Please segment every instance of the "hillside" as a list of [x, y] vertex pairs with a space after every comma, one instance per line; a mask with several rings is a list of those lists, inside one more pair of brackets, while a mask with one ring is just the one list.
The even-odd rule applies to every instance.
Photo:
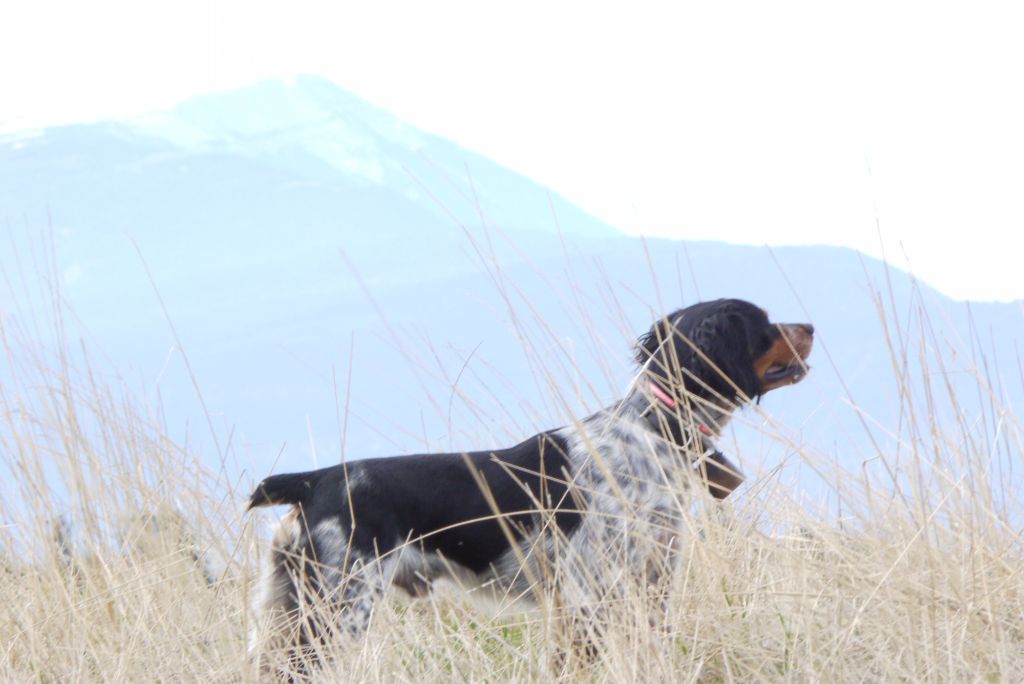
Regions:
[[[913, 324], [915, 307], [926, 310], [930, 347], [911, 346], [906, 353], [950, 356], [952, 381], [972, 383], [970, 350], [984, 354], [1008, 405], [1019, 404], [1022, 393], [1014, 343], [1024, 332], [1018, 305], [954, 303], [899, 271], [846, 250], [824, 247], [764, 248], [628, 238], [521, 176], [406, 124], [320, 79], [303, 78], [290, 85], [274, 82], [200, 98], [136, 120], [50, 129], [0, 142], [0, 213], [15, 245], [0, 260], [7, 274], [30, 272], [52, 238], [65, 298], [74, 314], [69, 330], [103, 351], [110, 370], [146, 387], [176, 437], [257, 477], [271, 468], [297, 468], [338, 459], [343, 424], [348, 458], [424, 449], [485, 447], [552, 426], [619, 397], [630, 378], [630, 343], [656, 315], [700, 299], [732, 295], [759, 302], [778, 320], [812, 320], [820, 333], [811, 376], [801, 387], [768, 397], [762, 407], [796, 432], [801, 442], [851, 464], [865, 460], [888, 437], [866, 434], [862, 414], [895, 431], [900, 421], [900, 395], [875, 297], [892, 313]], [[769, 466], [783, 458], [787, 447], [767, 444], [739, 420], [731, 447], [747, 465]], [[46, 303], [10, 277], [3, 307], [20, 315], [40, 315]], [[182, 352], [183, 348], [217, 436], [213, 441]], [[992, 420], [967, 401], [967, 420]], [[759, 413], [747, 411], [746, 422], [759, 424]], [[553, 398], [560, 393], [575, 398], [567, 405]], [[233, 454], [216, 453], [230, 442]]]

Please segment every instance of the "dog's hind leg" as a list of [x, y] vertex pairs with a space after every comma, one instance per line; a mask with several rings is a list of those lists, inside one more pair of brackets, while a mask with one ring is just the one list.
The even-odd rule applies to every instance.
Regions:
[[386, 577], [382, 570], [380, 561], [375, 558], [356, 558], [351, 560], [345, 576], [341, 579], [338, 608], [336, 615], [336, 625], [340, 633], [345, 633], [358, 639], [367, 631], [377, 604], [383, 596], [386, 585]]
[[264, 675], [286, 672], [291, 669], [290, 663], [303, 640], [301, 622], [302, 578], [305, 572], [304, 533], [300, 510], [296, 507], [280, 521], [272, 539], [268, 561], [262, 572], [256, 602], [256, 619], [249, 639], [249, 658]]

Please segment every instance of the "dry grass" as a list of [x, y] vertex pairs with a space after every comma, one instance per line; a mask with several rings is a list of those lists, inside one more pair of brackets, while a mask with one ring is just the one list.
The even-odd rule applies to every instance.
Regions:
[[[992, 465], [992, 452], [964, 420], [942, 425], [931, 420], [937, 401], [956, 407], [958, 398], [915, 378], [933, 377], [893, 361], [912, 385], [905, 394], [900, 463], [848, 472], [810, 452], [799, 455], [829, 482], [841, 482], [842, 520], [807, 510], [782, 488], [757, 486], [719, 510], [697, 504], [685, 511], [689, 531], [663, 613], [635, 592], [625, 591], [603, 607], [604, 632], [596, 663], [558, 660], [560, 622], [552, 605], [516, 613], [485, 614], [448, 593], [410, 604], [396, 598], [381, 604], [365, 640], [331, 643], [336, 658], [321, 674], [326, 681], [828, 681], [1024, 681], [1024, 578], [1020, 526], [1024, 518], [1016, 483]], [[242, 681], [258, 678], [246, 659], [250, 593], [266, 529], [246, 521], [241, 512], [248, 483], [238, 488], [203, 467], [198, 456], [176, 447], [123, 386], [112, 389], [93, 374], [83, 351], [30, 345], [9, 320], [1, 329], [7, 366], [0, 389], [0, 472], [3, 476], [0, 548], [0, 681]], [[1020, 464], [1022, 426], [991, 399], [1002, 457]]]

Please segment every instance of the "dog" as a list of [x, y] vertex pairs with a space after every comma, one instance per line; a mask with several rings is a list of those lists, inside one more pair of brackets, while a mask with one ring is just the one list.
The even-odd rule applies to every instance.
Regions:
[[588, 578], [597, 563], [619, 565], [630, 574], [656, 583], [666, 567], [656, 551], [636, 542], [638, 525], [646, 525], [643, 537], [669, 549], [680, 525], [681, 495], [698, 487], [723, 500], [743, 482], [742, 472], [713, 445], [737, 406], [806, 377], [815, 329], [809, 324], [775, 324], [761, 308], [740, 299], [719, 299], [683, 308], [656, 322], [636, 344], [637, 375], [625, 399], [571, 425], [541, 433], [509, 448], [476, 452], [422, 454], [360, 460], [309, 472], [274, 475], [262, 481], [249, 498], [248, 509], [279, 504], [293, 506], [278, 524], [261, 584], [256, 633], [250, 647], [255, 653], [276, 651], [294, 664], [336, 632], [363, 633], [383, 592], [391, 585], [414, 597], [426, 595], [438, 579], [449, 578], [466, 587], [485, 587], [503, 597], [527, 597], [550, 589], [568, 596], [567, 603], [594, 605], [600, 592]]

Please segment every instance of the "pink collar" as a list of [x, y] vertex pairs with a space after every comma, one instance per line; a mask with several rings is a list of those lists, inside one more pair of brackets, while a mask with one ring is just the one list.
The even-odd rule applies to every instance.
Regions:
[[[649, 382], [649, 388], [651, 393], [667, 407], [673, 409], [677, 406], [677, 402], [663, 390], [655, 382]], [[698, 425], [699, 432], [707, 436], [713, 436], [712, 430], [702, 423]]]
[[649, 388], [656, 398], [657, 398], [669, 408], [675, 408], [677, 403], [674, 399], [665, 392], [654, 382], [649, 382]]

